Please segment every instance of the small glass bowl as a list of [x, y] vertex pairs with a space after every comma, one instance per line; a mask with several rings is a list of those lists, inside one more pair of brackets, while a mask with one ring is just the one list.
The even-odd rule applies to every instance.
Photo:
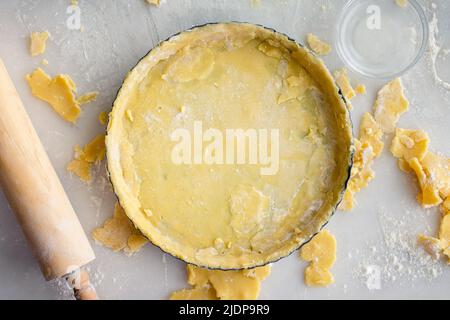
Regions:
[[415, 0], [405, 1], [406, 5], [401, 7], [395, 0], [350, 0], [344, 7], [338, 21], [337, 36], [337, 51], [339, 56], [349, 68], [363, 75], [373, 78], [393, 78], [401, 75], [411, 68], [421, 59], [427, 47], [429, 33], [428, 22], [422, 6]]

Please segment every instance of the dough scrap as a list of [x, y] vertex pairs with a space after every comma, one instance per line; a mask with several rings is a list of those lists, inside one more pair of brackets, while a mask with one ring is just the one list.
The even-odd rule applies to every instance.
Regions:
[[409, 1], [407, 0], [395, 0], [395, 3], [400, 7], [405, 8], [409, 3]]
[[428, 149], [429, 139], [428, 135], [424, 132], [420, 130], [409, 130], [398, 128], [396, 130], [396, 134], [392, 142], [391, 149], [392, 154], [397, 158], [402, 159], [408, 161], [413, 158], [417, 158], [422, 161], [426, 154]]
[[334, 278], [331, 272], [327, 269], [317, 267], [316, 263], [311, 263], [305, 270], [304, 276], [306, 285], [312, 287], [324, 287], [334, 283]]
[[323, 41], [318, 37], [312, 33], [308, 33], [307, 36], [307, 42], [309, 46], [316, 54], [321, 55], [327, 55], [331, 52], [332, 48], [331, 45]]
[[357, 94], [362, 95], [366, 94], [366, 86], [362, 84], [360, 84], [356, 86], [355, 89], [354, 89]]
[[80, 106], [91, 102], [96, 100], [97, 96], [98, 96], [99, 92], [95, 91], [91, 92], [89, 92], [81, 96], [79, 96], [76, 100], [77, 102]]
[[109, 113], [105, 111], [103, 111], [99, 114], [98, 119], [100, 123], [100, 124], [105, 125], [109, 122], [108, 121]]
[[440, 226], [439, 234], [439, 238], [441, 242], [442, 250], [443, 254], [447, 257], [447, 263], [450, 264], [450, 213], [449, 215], [447, 211], [447, 214], [443, 217], [442, 218]]
[[170, 300], [218, 300], [216, 293], [214, 289], [210, 284], [203, 286], [197, 286], [193, 288], [189, 289], [185, 289], [172, 293], [170, 297]]
[[355, 139], [355, 149], [354, 161], [349, 182], [341, 204], [339, 205], [339, 209], [343, 211], [348, 211], [352, 210], [355, 204], [354, 195], [368, 185], [370, 181], [375, 178], [375, 173], [372, 169], [373, 161], [380, 156], [384, 147], [383, 136], [383, 132], [378, 124], [370, 113], [365, 113], [362, 118], [359, 135], [359, 139]]
[[310, 264], [305, 270], [305, 283], [309, 286], [326, 286], [335, 282], [333, 276], [329, 270], [334, 265], [336, 258], [336, 239], [328, 230], [324, 230], [319, 233], [308, 243], [303, 246], [300, 251], [300, 257], [304, 260], [310, 262]]
[[445, 201], [443, 203], [441, 207], [441, 211], [443, 216], [450, 214], [450, 197], [447, 197]]
[[146, 0], [147, 2], [148, 3], [155, 6], [160, 6], [161, 0]]
[[259, 294], [261, 283], [270, 273], [271, 267], [267, 266], [246, 270], [228, 271], [216, 270], [212, 270], [201, 268], [191, 265], [187, 265], [188, 279], [188, 283], [193, 287], [190, 289], [186, 289], [176, 292], [171, 295], [170, 299], [175, 300], [183, 300], [196, 299], [201, 300], [205, 299], [210, 300], [256, 300]]
[[80, 107], [75, 98], [76, 88], [75, 84], [70, 76], [62, 74], [54, 77], [53, 79], [40, 68], [38, 68], [32, 73], [27, 75], [26, 78], [34, 96], [50, 104], [54, 110], [65, 120], [72, 123], [75, 123], [79, 116], [81, 111]]
[[351, 84], [348, 74], [348, 70], [346, 68], [342, 68], [342, 69], [335, 70], [333, 74], [335, 79], [337, 83], [341, 89], [344, 96], [347, 100], [350, 100], [356, 96], [356, 93], [354, 89]]
[[429, 139], [427, 134], [420, 130], [408, 130], [398, 128], [391, 147], [391, 151], [394, 156], [399, 159], [399, 165], [403, 172], [415, 172], [421, 191], [417, 198], [420, 204], [426, 208], [437, 206], [450, 196], [450, 159], [436, 154], [428, 150]]
[[98, 93], [93, 91], [78, 98], [75, 96], [77, 89], [75, 84], [69, 75], [65, 74], [56, 75], [53, 79], [40, 68], [37, 69], [25, 77], [31, 89], [34, 96], [50, 104], [53, 109], [65, 120], [72, 123], [76, 122], [81, 112], [80, 105], [93, 101], [96, 97]]
[[424, 235], [418, 235], [418, 242], [431, 257], [436, 260], [443, 256], [445, 256], [449, 265], [450, 265], [450, 213], [442, 217], [440, 225], [439, 230], [438, 238], [431, 237]]
[[344, 96], [347, 101], [347, 102], [349, 109], [352, 109], [353, 107], [349, 100], [353, 99], [357, 94], [361, 95], [366, 93], [366, 87], [362, 84], [357, 85], [354, 89], [352, 85], [351, 81], [348, 75], [348, 70], [345, 68], [340, 68], [342, 69], [335, 70], [333, 74], [334, 77], [336, 82], [341, 89]]
[[82, 148], [78, 146], [75, 147], [75, 158], [67, 166], [67, 170], [73, 173], [85, 182], [91, 181], [91, 169], [94, 164], [98, 162], [102, 161], [105, 155], [105, 135], [98, 135], [90, 142]]
[[[355, 147], [354, 164], [351, 171], [351, 177], [348, 183], [347, 189], [338, 210], [349, 211], [354, 208], [355, 202], [354, 195], [369, 184], [369, 182], [375, 178], [375, 172], [371, 169], [374, 160], [380, 156], [384, 148], [384, 135], [394, 129], [400, 117], [408, 108], [409, 103], [404, 95], [401, 79], [397, 78], [385, 85], [379, 92], [374, 105], [374, 112], [375, 116], [369, 113], [364, 114], [361, 121], [361, 126], [358, 139], [355, 139]], [[420, 151], [425, 143], [425, 137], [417, 133], [398, 130], [399, 137], [394, 138], [392, 150], [397, 154], [404, 154], [409, 148], [405, 147], [404, 143], [413, 148], [408, 154], [412, 155], [416, 154], [421, 155]], [[407, 161], [403, 160], [399, 164], [403, 171], [407, 171], [411, 169]], [[414, 144], [410, 143], [417, 140]]]
[[435, 259], [439, 259], [441, 253], [448, 257], [450, 264], [450, 220], [449, 216], [450, 208], [450, 159], [436, 154], [428, 150], [429, 139], [427, 134], [423, 131], [419, 130], [409, 130], [397, 128], [396, 135], [392, 142], [391, 151], [394, 156], [399, 159], [399, 165], [402, 171], [408, 173], [415, 172], [420, 189], [417, 199], [420, 204], [426, 208], [434, 207], [441, 205], [442, 218], [438, 238], [431, 237], [419, 234], [418, 241], [431, 256]]
[[47, 31], [43, 31], [45, 32], [32, 32], [30, 38], [30, 54], [34, 57], [40, 55], [44, 53], [46, 49], [46, 43], [49, 37], [50, 37], [50, 33]]
[[393, 132], [400, 116], [409, 109], [409, 101], [405, 98], [402, 82], [400, 78], [396, 78], [390, 82], [379, 91], [374, 107], [374, 116], [377, 122], [378, 122], [385, 133], [389, 133]]
[[424, 157], [421, 161], [423, 167], [430, 179], [434, 187], [438, 190], [443, 201], [449, 197], [450, 197], [450, 158], [444, 157], [432, 152], [428, 151]]
[[434, 186], [432, 180], [427, 175], [422, 165], [417, 158], [412, 158], [408, 163], [409, 165], [415, 173], [417, 177], [421, 191], [418, 195], [417, 198], [418, 201], [423, 207], [428, 208], [434, 207], [438, 205], [442, 202], [442, 199], [440, 198], [438, 190]]
[[96, 240], [96, 242], [117, 252], [123, 250], [128, 255], [138, 252], [148, 241], [134, 226], [125, 213], [119, 203], [116, 203], [114, 213], [112, 217], [106, 220], [103, 226], [95, 229], [92, 233], [92, 237]]

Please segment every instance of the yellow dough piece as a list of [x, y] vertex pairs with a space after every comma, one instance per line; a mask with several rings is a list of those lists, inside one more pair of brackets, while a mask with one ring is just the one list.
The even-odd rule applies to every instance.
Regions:
[[99, 121], [102, 125], [104, 125], [108, 123], [108, 119], [109, 115], [108, 112], [104, 111], [102, 111], [99, 115], [98, 117]]
[[94, 101], [99, 93], [97, 92], [90, 92], [76, 98], [75, 96], [77, 89], [75, 84], [69, 75], [64, 74], [56, 75], [53, 79], [40, 68], [38, 68], [32, 73], [27, 75], [26, 79], [31, 89], [34, 96], [50, 104], [54, 110], [56, 112], [65, 120], [72, 123], [75, 123], [81, 112], [80, 104], [81, 105]]
[[187, 300], [191, 298], [202, 299], [240, 300], [256, 300], [259, 294], [261, 283], [270, 273], [271, 267], [267, 266], [248, 270], [231, 271], [211, 270], [196, 267], [192, 265], [187, 265], [188, 278], [188, 282], [193, 288], [176, 292], [172, 294], [171, 299], [178, 300]]
[[400, 7], [405, 8], [408, 4], [409, 3], [408, 0], [395, 0], [395, 3]]
[[320, 39], [315, 35], [311, 33], [307, 34], [307, 41], [310, 48], [316, 53], [320, 55], [327, 55], [331, 52], [332, 48], [331, 45], [325, 42]]
[[450, 159], [443, 156], [440, 156], [432, 152], [428, 151], [424, 157], [421, 161], [422, 166], [427, 173], [433, 186], [438, 190], [440, 195], [443, 200], [450, 197]]
[[439, 191], [435, 187], [430, 179], [427, 175], [418, 159], [417, 158], [413, 158], [408, 161], [409, 165], [416, 175], [421, 189], [421, 193], [417, 196], [418, 201], [423, 207], [428, 208], [433, 207], [439, 205], [442, 201], [439, 195]]
[[450, 264], [450, 214], [448, 214], [443, 217], [442, 218], [439, 233], [439, 238], [441, 242], [443, 253], [447, 258], [447, 263]]
[[[365, 113], [362, 117], [360, 126], [359, 139], [363, 145], [366, 145], [371, 147], [373, 153], [373, 157], [376, 158], [380, 156], [384, 148], [383, 136], [383, 132], [381, 128], [370, 113]], [[372, 159], [368, 158], [362, 160], [365, 162], [369, 162]]]
[[396, 130], [396, 134], [392, 142], [391, 149], [392, 154], [397, 158], [406, 160], [407, 162], [413, 158], [417, 158], [420, 162], [424, 158], [426, 154], [428, 149], [429, 139], [428, 135], [424, 132], [420, 130], [409, 130], [398, 128]]
[[329, 270], [333, 265], [336, 259], [336, 239], [328, 230], [324, 230], [319, 233], [308, 243], [303, 246], [300, 251], [300, 257], [304, 260], [310, 262], [310, 264], [305, 270], [305, 281], [308, 286], [326, 286], [333, 283], [334, 279]]
[[355, 89], [354, 89], [357, 94], [361, 95], [366, 94], [366, 89], [365, 85], [360, 84], [356, 86]]
[[447, 197], [445, 201], [443, 203], [441, 209], [441, 211], [444, 216], [450, 214], [450, 197]]
[[[398, 78], [385, 85], [379, 92], [374, 105], [374, 117], [369, 113], [365, 113], [362, 118], [359, 138], [355, 142], [355, 149], [354, 163], [351, 173], [351, 177], [341, 203], [338, 208], [343, 211], [348, 211], [352, 210], [355, 204], [354, 194], [366, 187], [370, 181], [374, 179], [375, 173], [371, 168], [374, 160], [380, 156], [384, 146], [384, 134], [393, 131], [399, 119], [400, 115], [407, 111], [409, 103], [403, 93], [402, 81]], [[398, 136], [394, 139], [391, 151], [399, 155], [403, 155], [408, 150], [408, 155], [411, 156], [415, 154], [422, 155], [423, 151], [421, 151], [428, 143], [421, 133], [398, 130]], [[408, 172], [412, 170], [409, 165], [407, 160], [401, 158], [398, 163], [402, 170]], [[412, 148], [411, 150], [403, 144], [405, 144]]]
[[412, 170], [408, 163], [409, 162], [402, 158], [401, 157], [398, 161], [398, 165], [401, 170], [406, 173], [411, 173], [412, 171]]
[[99, 92], [95, 91], [91, 92], [90, 92], [78, 97], [76, 100], [78, 104], [80, 106], [91, 102], [96, 100], [97, 96], [98, 96]]
[[427, 134], [420, 130], [408, 130], [398, 128], [392, 143], [391, 150], [392, 154], [399, 159], [399, 165], [402, 171], [407, 172], [413, 171], [416, 175], [422, 192], [418, 196], [418, 200], [423, 206], [427, 208], [436, 206], [442, 203], [446, 198], [450, 196], [450, 159], [436, 154], [428, 150], [429, 139]]
[[35, 32], [31, 33], [30, 40], [30, 52], [33, 57], [44, 53], [46, 49], [46, 43], [50, 35], [51, 34], [47, 31], [43, 31], [45, 32]]
[[218, 300], [216, 293], [213, 287], [209, 284], [202, 286], [197, 286], [191, 289], [185, 289], [172, 293], [170, 297], [171, 300]]
[[159, 6], [161, 2], [161, 0], [146, 0], [147, 2], [148, 3], [152, 5]]
[[448, 214], [450, 210], [450, 159], [436, 154], [428, 150], [429, 139], [427, 134], [420, 130], [408, 130], [398, 128], [391, 147], [392, 154], [399, 159], [399, 165], [402, 171], [409, 173], [414, 172], [421, 190], [417, 197], [418, 202], [425, 208], [429, 208], [437, 206], [441, 204], [442, 219], [438, 238], [431, 237], [419, 234], [418, 241], [424, 248], [434, 259], [438, 259], [442, 252], [448, 259], [450, 264], [450, 219]]
[[314, 262], [318, 268], [328, 269], [332, 267], [336, 259], [336, 239], [328, 230], [324, 230], [319, 233], [308, 243], [303, 246], [300, 252], [300, 257], [304, 260], [310, 262]]
[[334, 79], [335, 77], [337, 83], [341, 89], [344, 96], [347, 100], [349, 100], [353, 99], [356, 95], [355, 89], [352, 86], [348, 75], [348, 71], [346, 68], [342, 68], [334, 71]]
[[449, 245], [450, 247], [450, 215], [445, 215], [442, 219], [440, 226], [439, 237], [441, 241], [445, 242], [444, 246], [445, 246], [446, 249]]
[[104, 158], [105, 154], [105, 135], [98, 135], [90, 142], [83, 148], [81, 148], [78, 146], [75, 147], [75, 159], [70, 162], [67, 167], [68, 171], [73, 173], [79, 177], [82, 181], [89, 182], [91, 179], [91, 168], [95, 163], [100, 161]]
[[38, 68], [32, 73], [26, 76], [26, 78], [34, 96], [49, 103], [52, 107], [63, 119], [72, 123], [75, 123], [79, 116], [81, 109], [75, 98], [76, 87], [72, 79], [67, 75], [57, 75], [52, 80], [42, 69]]
[[327, 269], [322, 268], [318, 267], [313, 261], [305, 270], [305, 272], [304, 276], [306, 285], [312, 287], [324, 287], [334, 283], [334, 278], [331, 272]]
[[442, 217], [440, 225], [438, 238], [435, 238], [423, 235], [419, 235], [418, 241], [430, 255], [434, 259], [439, 259], [442, 253], [447, 259], [447, 263], [450, 264], [450, 215], [448, 214]]
[[134, 226], [125, 214], [121, 206], [117, 203], [115, 207], [114, 213], [112, 218], [106, 220], [103, 226], [95, 229], [92, 233], [92, 235], [96, 242], [115, 251], [119, 251], [123, 250], [126, 254], [130, 255], [140, 250], [144, 244], [148, 242], [148, 241]]
[[139, 231], [139, 233], [130, 235], [128, 238], [127, 243], [127, 248], [124, 250], [126, 254], [132, 254], [138, 252], [148, 241], [147, 237], [146, 239]]
[[[333, 212], [348, 178], [352, 141], [347, 108], [332, 77], [321, 61], [304, 48], [280, 34], [254, 25], [231, 23], [208, 25], [180, 34], [154, 49], [130, 72], [119, 93], [110, 116], [106, 140], [108, 168], [115, 191], [126, 213], [139, 229], [156, 245], [187, 262], [199, 266], [226, 270], [258, 267], [286, 256], [320, 229]], [[244, 141], [247, 150], [259, 150], [252, 155], [234, 151], [240, 141]], [[236, 128], [244, 133], [243, 140], [234, 137]], [[184, 150], [180, 143], [193, 144]], [[217, 144], [222, 146], [210, 152]]]
[[400, 116], [409, 109], [409, 103], [404, 95], [404, 91], [401, 79], [400, 78], [396, 78], [383, 87], [379, 92], [374, 107], [374, 118], [380, 125], [384, 132], [389, 133], [393, 132]]
[[261, 4], [261, 0], [250, 0], [251, 6], [253, 7], [257, 7]]
[[354, 161], [349, 182], [341, 204], [339, 205], [339, 209], [343, 211], [348, 211], [352, 210], [355, 204], [354, 195], [368, 185], [370, 181], [374, 179], [375, 173], [372, 169], [373, 161], [380, 156], [384, 147], [383, 136], [383, 132], [378, 124], [370, 113], [365, 113], [362, 118], [359, 135], [360, 139], [355, 139], [355, 147], [356, 149], [353, 162]]

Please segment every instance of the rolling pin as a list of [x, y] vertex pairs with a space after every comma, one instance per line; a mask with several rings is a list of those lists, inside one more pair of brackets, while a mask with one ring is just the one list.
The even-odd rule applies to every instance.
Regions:
[[82, 300], [91, 300], [97, 298], [95, 290], [89, 281], [88, 273], [82, 267], [96, 258], [88, 240], [42, 144], [27, 114], [20, 98], [2, 60], [0, 58], [0, 184], [21, 226], [29, 245], [37, 259], [44, 277], [48, 281], [58, 278], [65, 278], [74, 290], [76, 298]]

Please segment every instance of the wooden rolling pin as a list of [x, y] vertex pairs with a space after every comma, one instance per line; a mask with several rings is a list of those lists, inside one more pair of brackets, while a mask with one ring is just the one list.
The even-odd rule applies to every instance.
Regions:
[[90, 284], [86, 271], [80, 271], [82, 266], [95, 259], [94, 253], [78, 219], [24, 107], [3, 63], [0, 58], [0, 183], [7, 198], [21, 226], [31, 248], [38, 260], [43, 274], [46, 280], [65, 277], [74, 290], [77, 299], [96, 299], [95, 289]]

